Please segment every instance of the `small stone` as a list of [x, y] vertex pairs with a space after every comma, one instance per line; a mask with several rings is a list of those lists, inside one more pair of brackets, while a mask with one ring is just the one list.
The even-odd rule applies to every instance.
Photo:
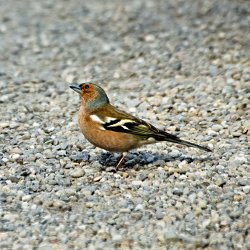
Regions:
[[9, 180], [14, 183], [18, 183], [18, 182], [20, 178], [18, 176], [14, 176], [10, 175], [8, 178], [8, 180]]
[[136, 212], [131, 213], [131, 218], [138, 221], [139, 219], [140, 221], [143, 215], [142, 212], [138, 211]]
[[205, 209], [207, 206], [207, 202], [204, 200], [199, 200], [198, 205], [201, 209]]
[[[2, 81], [2, 80], [0, 80], [0, 89], [2, 89], [5, 88], [7, 86], [7, 81]], [[0, 76], [4, 75], [2, 74], [2, 72], [0, 72]], [[2, 31], [0, 27], [0, 32]], [[0, 26], [1, 27], [1, 26]]]
[[242, 165], [243, 164], [248, 162], [247, 158], [243, 156], [239, 156], [241, 155], [234, 157], [233, 159], [229, 159], [229, 165], [233, 167], [237, 167]]
[[179, 188], [174, 188], [173, 190], [173, 194], [176, 195], [180, 196], [181, 195], [183, 194], [183, 190], [177, 189]]
[[210, 136], [216, 136], [217, 134], [217, 132], [216, 132], [210, 128], [207, 130], [207, 134]]
[[125, 172], [122, 174], [123, 178], [126, 178], [130, 175], [126, 172]]
[[29, 132], [25, 132], [20, 138], [22, 140], [28, 140], [32, 137], [31, 136]]
[[215, 184], [220, 187], [224, 185], [225, 183], [226, 185], [226, 182], [224, 178], [220, 177], [219, 177], [215, 179]]
[[163, 219], [164, 215], [164, 214], [161, 210], [157, 210], [155, 215], [157, 220], [159, 220]]
[[173, 158], [177, 158], [181, 156], [183, 154], [178, 150], [175, 149], [173, 150], [169, 153], [169, 156]]
[[134, 210], [137, 211], [143, 210], [144, 208], [142, 204], [138, 204], [135, 208]]
[[250, 192], [250, 185], [246, 186], [245, 185], [242, 189], [245, 194], [249, 194]]
[[155, 158], [155, 156], [153, 155], [148, 155], [146, 158], [146, 162], [149, 163], [150, 163], [154, 162]]
[[10, 160], [7, 158], [3, 157], [2, 160], [4, 162], [8, 162]]
[[239, 194], [235, 194], [237, 195], [234, 195], [233, 200], [236, 201], [241, 201], [243, 197]]
[[241, 73], [240, 72], [236, 72], [232, 74], [232, 78], [236, 80], [240, 80], [241, 78]]
[[57, 150], [57, 154], [60, 156], [64, 156], [67, 155], [66, 150], [60, 150], [58, 152]]
[[174, 132], [178, 129], [177, 128], [176, 126], [169, 126], [168, 129], [169, 131]]
[[132, 181], [132, 183], [131, 183], [133, 187], [139, 188], [142, 184], [142, 181], [138, 180], [134, 180], [136, 181]]
[[46, 133], [50, 133], [54, 131], [55, 129], [55, 127], [53, 126], [47, 126], [49, 127], [45, 127], [44, 130]]
[[84, 176], [85, 175], [85, 171], [81, 168], [76, 168], [78, 169], [74, 169], [70, 174], [71, 177], [75, 178], [79, 178]]
[[14, 154], [10, 157], [14, 160], [16, 160], [20, 158], [20, 154]]
[[238, 181], [238, 185], [242, 186], [246, 186], [248, 183], [249, 182], [245, 179], [241, 179]]
[[142, 172], [139, 176], [139, 180], [143, 181], [147, 179], [148, 177], [147, 173], [146, 172]]
[[20, 125], [16, 122], [11, 122], [9, 125], [10, 128], [13, 129], [18, 127]]
[[212, 126], [211, 129], [216, 132], [218, 132], [224, 128], [220, 125], [218, 124], [216, 124]]
[[46, 150], [45, 149], [43, 153], [44, 155], [47, 159], [55, 158], [54, 157], [54, 155], [52, 151], [53, 150], [47, 149]]
[[0, 97], [0, 103], [3, 103], [8, 101], [9, 99], [8, 95], [3, 95], [1, 96]]
[[149, 34], [145, 36], [145, 41], [147, 42], [151, 42], [155, 40], [155, 36], [151, 34]]
[[179, 71], [181, 70], [182, 66], [181, 62], [178, 62], [174, 64], [173, 67], [174, 70]]
[[201, 223], [202, 228], [206, 228], [211, 224], [211, 220], [209, 219], [205, 219], [202, 223], [202, 225]]
[[[117, 171], [116, 168], [111, 166], [112, 167], [106, 167], [105, 170], [107, 172], [116, 172]], [[101, 166], [101, 168], [102, 168], [102, 167]]]
[[244, 121], [242, 124], [242, 133], [248, 135], [250, 135], [250, 121]]
[[174, 229], [168, 228], [170, 229], [165, 230], [164, 235], [165, 240], [174, 240], [178, 238], [176, 230]]
[[38, 246], [37, 250], [53, 250], [53, 248], [54, 248], [52, 244], [46, 243], [42, 243], [42, 244]]
[[216, 65], [211, 65], [209, 68], [209, 72], [212, 77], [214, 77], [218, 75], [218, 67], [214, 66]]
[[122, 235], [118, 234], [114, 234], [113, 236], [112, 234], [112, 240], [116, 242], [118, 242], [122, 240]]
[[90, 156], [88, 152], [87, 151], [83, 151], [83, 152], [78, 153], [74, 155], [70, 156], [71, 160], [76, 162], [87, 161], [89, 160]]
[[61, 167], [65, 167], [67, 163], [64, 159], [61, 159], [59, 160], [60, 164]]
[[235, 137], [240, 137], [242, 133], [239, 131], [234, 131], [233, 133], [232, 131], [232, 136]]
[[60, 200], [56, 200], [52, 201], [52, 204], [49, 204], [53, 207], [58, 208], [62, 208], [65, 204], [65, 202]]
[[23, 167], [21, 168], [20, 168], [18, 172], [19, 172], [20, 176], [24, 176], [25, 177], [30, 175], [31, 173], [30, 169], [27, 167]]
[[233, 211], [230, 213], [230, 217], [233, 218], [238, 218], [242, 215], [242, 211], [240, 209], [238, 210]]
[[9, 123], [7, 122], [0, 122], [0, 128], [3, 129], [9, 127]]
[[11, 149], [10, 153], [15, 154], [21, 154], [22, 152], [22, 150], [18, 148], [15, 148]]
[[93, 208], [94, 207], [94, 203], [92, 202], [88, 202], [85, 204], [86, 208]]
[[26, 195], [22, 197], [22, 201], [27, 202], [31, 200], [32, 198], [32, 196], [30, 195]]
[[232, 62], [232, 55], [230, 54], [224, 54], [223, 56], [223, 60], [228, 63]]
[[98, 176], [94, 178], [94, 182], [98, 182], [104, 177], [102, 176]]

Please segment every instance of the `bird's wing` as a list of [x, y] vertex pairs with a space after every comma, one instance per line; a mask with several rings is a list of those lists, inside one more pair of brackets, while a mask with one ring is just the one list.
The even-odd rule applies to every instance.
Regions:
[[100, 109], [95, 111], [91, 116], [97, 121], [99, 120], [99, 122], [103, 129], [118, 132], [134, 134], [139, 136], [147, 138], [152, 137], [158, 140], [165, 140], [167, 135], [173, 139], [178, 137], [174, 135], [169, 134], [164, 131], [158, 129], [152, 125], [146, 122], [145, 121], [123, 111], [109, 104], [109, 105]]
[[208, 152], [211, 152], [211, 149], [181, 139], [175, 135], [166, 132], [162, 130], [158, 129], [149, 123], [148, 123], [143, 120], [129, 114], [109, 104], [97, 110], [89, 116], [95, 121], [98, 122], [101, 127], [101, 129], [106, 130], [125, 133], [133, 134], [139, 136], [143, 140], [147, 140], [148, 138], [152, 138], [156, 141], [167, 141], [180, 144], [185, 145], [189, 147], [195, 147]]

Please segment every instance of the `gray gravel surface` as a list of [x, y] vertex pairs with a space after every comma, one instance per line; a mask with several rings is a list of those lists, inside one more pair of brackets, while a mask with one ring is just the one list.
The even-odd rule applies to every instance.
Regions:
[[[30, 1], [0, 0], [0, 206], [0, 249], [183, 249], [250, 249], [250, 194], [249, 168], [250, 106], [250, 1], [224, 0], [191, 0], [145, 1], [135, 0], [125, 1], [79, 1]], [[212, 154], [193, 149], [165, 143], [150, 145], [130, 153], [123, 168], [115, 173], [111, 171], [118, 155], [108, 153], [89, 144], [80, 133], [77, 124], [77, 113], [79, 106], [79, 97], [67, 86], [73, 82], [83, 82], [93, 79], [102, 79], [101, 84], [108, 93], [113, 103], [169, 132], [178, 134], [182, 138], [208, 146], [214, 150]]]

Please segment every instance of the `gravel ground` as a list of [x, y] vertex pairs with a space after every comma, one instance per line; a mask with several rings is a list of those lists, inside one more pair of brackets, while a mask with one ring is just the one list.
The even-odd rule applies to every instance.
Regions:
[[[249, 227], [250, 223], [249, 139], [250, 133], [250, 5], [248, 0], [218, 0], [118, 1], [58, 1], [0, 0], [0, 167], [0, 249], [9, 249], [168, 249], [250, 249]], [[77, 121], [79, 98], [68, 86], [71, 82], [81, 82], [102, 78], [101, 84], [116, 105], [170, 132], [175, 133], [185, 139], [213, 148], [213, 154], [168, 143], [150, 145], [131, 152], [126, 159], [125, 167], [116, 173], [109, 171], [118, 156], [93, 147], [79, 132]]]

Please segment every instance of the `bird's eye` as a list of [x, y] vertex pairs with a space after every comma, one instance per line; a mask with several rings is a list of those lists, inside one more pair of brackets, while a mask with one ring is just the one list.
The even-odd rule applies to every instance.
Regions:
[[85, 85], [84, 87], [85, 89], [89, 89], [89, 85]]

